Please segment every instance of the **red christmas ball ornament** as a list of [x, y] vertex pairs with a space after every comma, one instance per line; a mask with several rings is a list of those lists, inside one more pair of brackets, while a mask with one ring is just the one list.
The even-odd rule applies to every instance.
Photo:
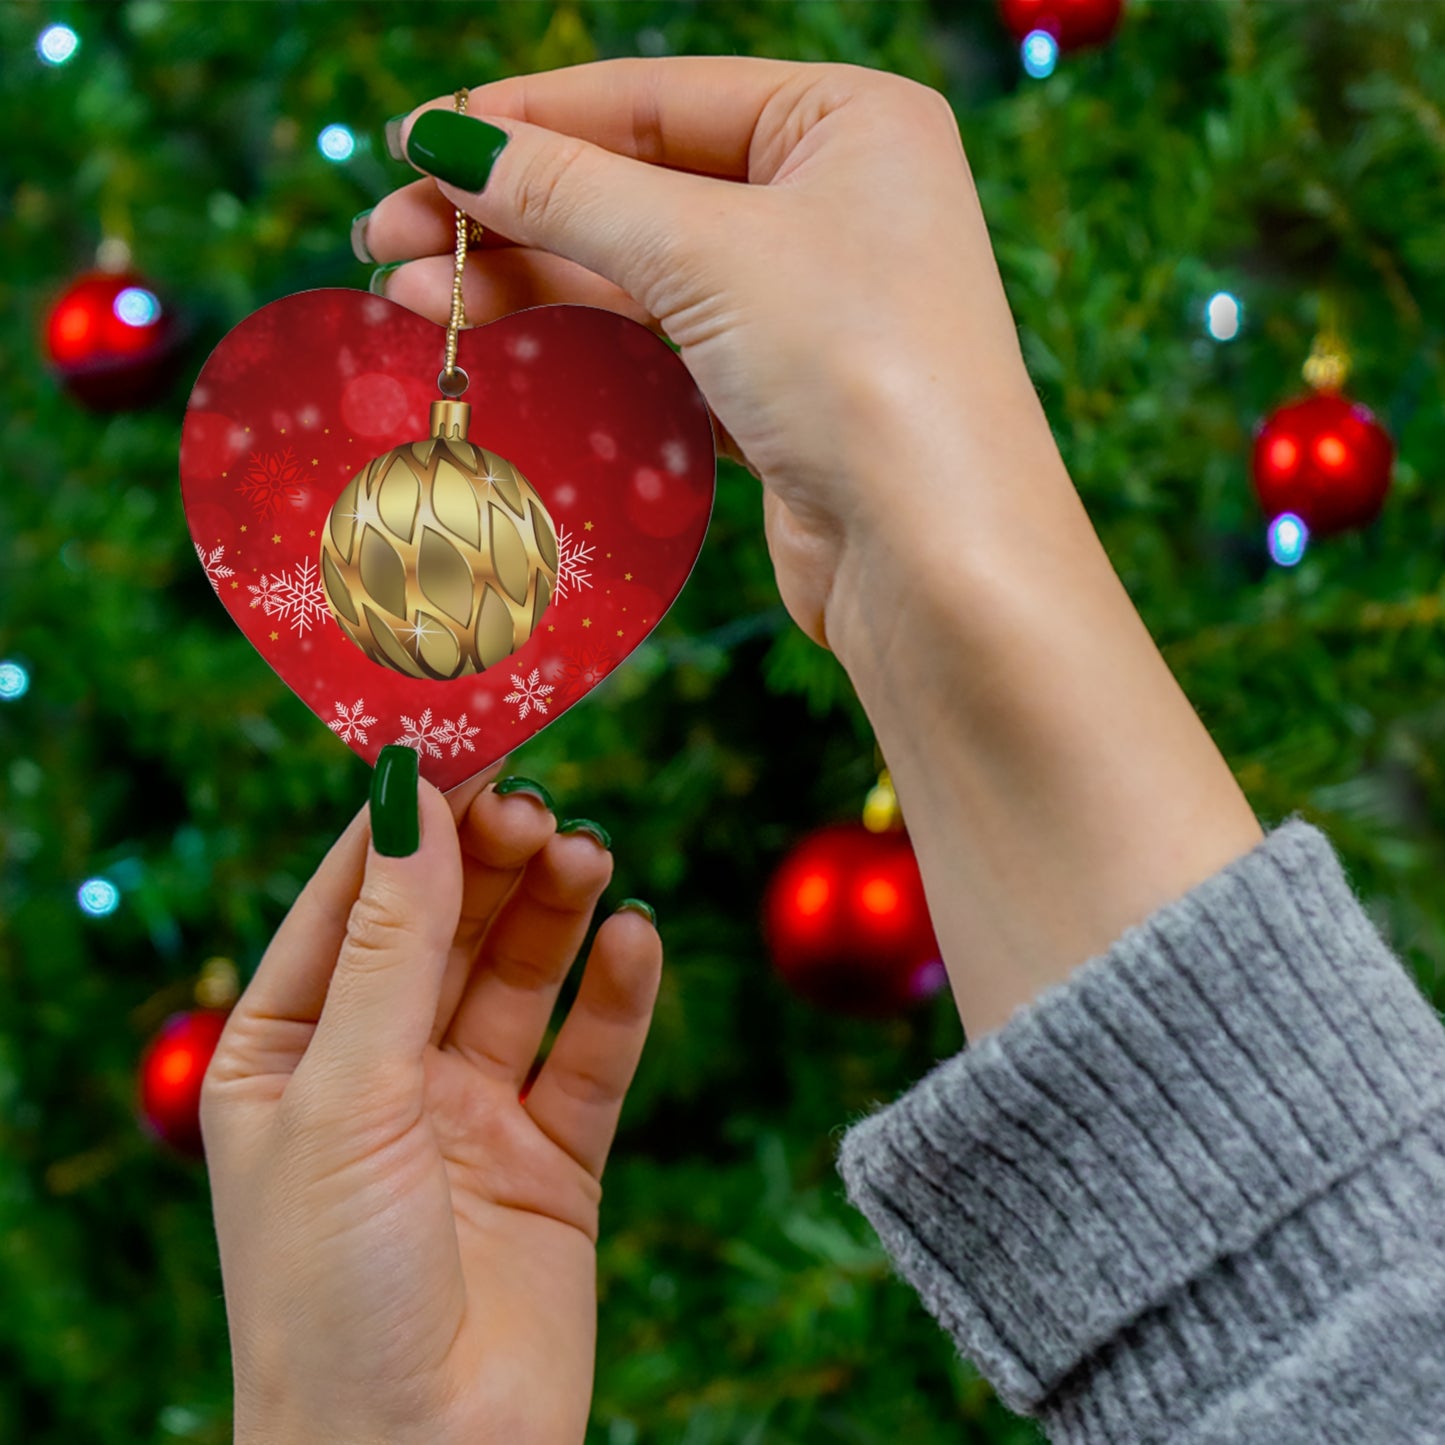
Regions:
[[139, 1068], [139, 1116], [148, 1130], [179, 1152], [199, 1158], [204, 1155], [199, 1116], [201, 1086], [230, 1010], [204, 1008], [172, 1015], [167, 1019], [142, 1056]]
[[132, 272], [95, 271], [81, 276], [62, 293], [47, 317], [44, 340], [47, 359], [73, 397], [95, 410], [119, 410], [142, 405], [156, 397], [172, 377], [178, 349], [178, 328], [174, 317], [147, 281]]
[[1265, 513], [1271, 519], [1289, 511], [1303, 520], [1312, 535], [1327, 535], [1366, 526], [1376, 518], [1388, 493], [1394, 454], [1392, 439], [1368, 408], [1332, 391], [1321, 391], [1278, 407], [1259, 427], [1252, 451], [1253, 488]]
[[805, 838], [785, 859], [771, 881], [764, 903], [764, 931], [776, 970], [797, 994], [833, 1011], [858, 1016], [897, 1014], [935, 994], [947, 980], [925, 901], [917, 862], [906, 834], [900, 830], [873, 832], [859, 823], [829, 825]]
[[1062, 52], [1105, 42], [1112, 36], [1122, 15], [1124, 0], [998, 0], [1001, 20], [1020, 44], [1034, 31], [1043, 31], [1053, 36]]

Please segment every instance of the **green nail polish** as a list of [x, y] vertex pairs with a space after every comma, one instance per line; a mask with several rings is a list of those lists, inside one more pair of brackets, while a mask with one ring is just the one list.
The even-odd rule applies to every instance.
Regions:
[[642, 900], [633, 898], [624, 899], [618, 906], [616, 912], [627, 911], [633, 911], [643, 915], [651, 924], [656, 925], [656, 917], [655, 910], [648, 904]]
[[409, 112], [389, 118], [384, 124], [384, 137], [387, 150], [392, 159], [399, 161], [405, 160], [401, 136], [402, 128]]
[[399, 268], [405, 262], [398, 262], [384, 265], [379, 267], [373, 272], [369, 282], [368, 289], [372, 295], [384, 297], [386, 293], [386, 285], [389, 274]]
[[586, 819], [571, 819], [560, 824], [557, 830], [560, 834], [586, 833], [593, 837], [604, 849], [611, 850], [611, 838], [606, 829], [594, 821]]
[[390, 745], [382, 749], [372, 775], [370, 798], [370, 815], [373, 843], [378, 853], [390, 857], [404, 857], [415, 853], [419, 845], [419, 819], [418, 796], [419, 754], [413, 747]]
[[373, 208], [369, 208], [357, 214], [352, 220], [350, 230], [350, 243], [354, 254], [359, 261], [365, 264], [376, 265], [376, 259], [371, 253], [367, 244], [366, 229]]
[[541, 783], [519, 776], [511, 776], [494, 783], [494, 792], [504, 796], [519, 792], [536, 797], [549, 811], [556, 812], [555, 803], [547, 789]]
[[411, 163], [441, 180], [470, 192], [479, 192], [485, 187], [493, 166], [509, 139], [505, 132], [486, 122], [447, 110], [433, 109], [422, 113], [414, 124], [406, 143], [406, 156]]

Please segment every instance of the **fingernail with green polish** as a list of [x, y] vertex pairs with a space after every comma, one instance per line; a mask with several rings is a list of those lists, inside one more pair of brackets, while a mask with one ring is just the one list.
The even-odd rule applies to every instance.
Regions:
[[493, 166], [509, 139], [504, 131], [486, 122], [450, 111], [433, 108], [422, 113], [415, 122], [406, 141], [406, 157], [411, 163], [441, 180], [469, 192], [480, 192], [485, 187]]
[[372, 295], [384, 297], [386, 293], [386, 286], [389, 275], [405, 263], [398, 262], [384, 265], [379, 267], [373, 272], [369, 282], [368, 289]]
[[367, 244], [366, 229], [373, 208], [369, 208], [357, 214], [352, 220], [350, 230], [350, 243], [354, 254], [359, 261], [365, 264], [376, 265], [376, 259], [371, 253]]
[[561, 834], [586, 833], [594, 838], [606, 850], [611, 850], [611, 838], [606, 829], [594, 821], [580, 818], [566, 821], [559, 825], [557, 832]]
[[504, 796], [516, 793], [522, 793], [536, 797], [550, 811], [555, 812], [555, 804], [550, 794], [543, 785], [533, 780], [518, 776], [510, 776], [494, 784], [494, 792]]
[[643, 915], [651, 924], [656, 925], [656, 917], [655, 910], [648, 904], [642, 900], [633, 898], [624, 899], [618, 906], [616, 912], [627, 911], [633, 911]]
[[392, 159], [399, 161], [406, 160], [402, 143], [402, 128], [409, 112], [389, 118], [384, 124], [384, 137], [387, 150]]
[[419, 845], [419, 819], [418, 796], [419, 752], [408, 746], [390, 745], [382, 749], [372, 775], [370, 798], [370, 817], [373, 843], [378, 853], [390, 857], [404, 857], [415, 853]]

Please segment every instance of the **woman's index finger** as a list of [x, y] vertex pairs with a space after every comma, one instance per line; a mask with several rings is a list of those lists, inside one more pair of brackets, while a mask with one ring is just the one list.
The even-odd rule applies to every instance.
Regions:
[[[471, 89], [468, 109], [472, 114], [511, 117], [587, 141], [610, 151], [665, 167], [728, 179], [748, 180], [750, 151], [768, 105], [790, 85], [796, 85], [816, 68], [773, 59], [729, 55], [614, 59], [504, 79]], [[450, 106], [450, 98], [434, 104]]]

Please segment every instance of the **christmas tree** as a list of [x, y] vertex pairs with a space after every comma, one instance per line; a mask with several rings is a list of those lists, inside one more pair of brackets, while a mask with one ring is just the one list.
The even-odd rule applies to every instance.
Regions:
[[[204, 1166], [168, 1150], [137, 1123], [137, 1060], [214, 954], [235, 958], [243, 984], [299, 886], [366, 794], [368, 770], [288, 691], [218, 607], [181, 515], [176, 472], [181, 413], [206, 351], [245, 314], [290, 292], [368, 282], [347, 244], [350, 217], [413, 176], [381, 144], [383, 120], [467, 83], [615, 55], [742, 53], [882, 66], [940, 88], [954, 104], [1035, 381], [1083, 499], [1134, 601], [1267, 825], [1298, 811], [1328, 831], [1377, 920], [1438, 1005], [1445, 1002], [1444, 491], [1433, 484], [1445, 443], [1445, 9], [1357, 0], [1289, 6], [1133, 0], [1112, 40], [1076, 51], [1011, 37], [991, 3], [606, 0], [585, 4], [22, 3], [0, 10], [5, 466], [0, 492], [0, 1239], [0, 1438], [49, 1445], [230, 1441], [232, 1375]], [[830, 1013], [789, 993], [769, 964], [759, 916], [769, 879], [791, 846], [826, 823], [856, 817], [879, 769], [870, 730], [839, 665], [792, 626], [774, 588], [754, 479], [725, 463], [703, 556], [672, 612], [622, 668], [512, 757], [509, 770], [545, 781], [566, 813], [606, 823], [618, 865], [608, 905], [631, 893], [655, 903], [668, 958], [657, 1018], [607, 1175], [600, 1256], [601, 1330], [592, 1433], [598, 1445], [1031, 1441], [891, 1271], [832, 1166], [840, 1127], [898, 1093], [964, 1042], [949, 995], [883, 1021]], [[1349, 354], [1348, 395], [1369, 405], [1396, 447], [1391, 490], [1375, 523], [1324, 538], [1267, 524], [1249, 483], [1256, 424], [1306, 389], [1299, 370], [1322, 336]], [[85, 410], [45, 322], [97, 253], [131, 277], [128, 326], [167, 328], [122, 409]]]

